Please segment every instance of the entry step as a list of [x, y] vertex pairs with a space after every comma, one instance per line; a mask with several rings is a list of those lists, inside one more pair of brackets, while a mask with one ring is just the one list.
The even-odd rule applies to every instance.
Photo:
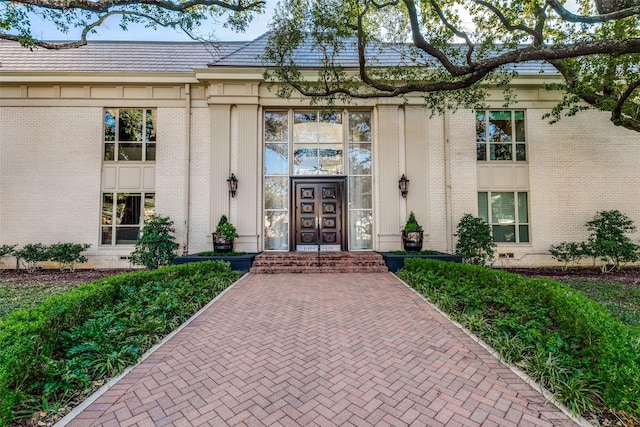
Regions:
[[388, 272], [384, 259], [380, 254], [373, 252], [325, 252], [319, 253], [301, 252], [288, 252], [284, 253], [274, 252], [263, 252], [255, 257], [250, 273], [266, 274], [289, 273], [373, 273]]

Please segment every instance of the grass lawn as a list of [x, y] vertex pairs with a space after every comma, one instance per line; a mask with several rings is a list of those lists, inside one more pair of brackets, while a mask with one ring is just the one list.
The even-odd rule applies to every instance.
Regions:
[[582, 280], [564, 280], [563, 283], [581, 292], [590, 299], [594, 300], [607, 308], [612, 314], [623, 322], [628, 325], [640, 327], [640, 286], [633, 284], [628, 284], [611, 281], [599, 280], [595, 281], [591, 280], [586, 281]]
[[10, 280], [0, 281], [0, 319], [4, 319], [10, 312], [20, 309], [25, 309], [34, 307], [51, 295], [64, 293], [78, 285], [74, 284], [59, 285], [48, 283], [33, 282], [29, 284], [17, 286]]

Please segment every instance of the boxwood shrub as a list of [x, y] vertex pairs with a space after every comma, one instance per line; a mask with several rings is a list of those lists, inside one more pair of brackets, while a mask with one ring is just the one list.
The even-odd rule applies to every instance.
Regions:
[[[489, 268], [421, 259], [411, 259], [405, 261], [405, 268], [398, 274], [402, 279], [489, 343], [517, 342], [518, 355], [507, 355], [505, 359], [515, 363], [548, 388], [575, 413], [587, 409], [613, 408], [635, 417], [640, 417], [640, 328], [627, 326], [612, 316], [605, 308], [565, 285], [551, 280], [525, 278], [519, 275]], [[583, 383], [582, 392], [588, 394], [589, 408], [573, 400], [584, 397], [567, 390], [567, 384]]]
[[119, 275], [78, 286], [66, 294], [52, 296], [33, 309], [13, 311], [0, 324], [0, 425], [6, 424], [17, 418], [28, 416], [43, 405], [65, 404], [85, 388], [90, 388], [93, 381], [99, 381], [119, 373], [128, 365], [134, 363], [144, 352], [237, 279], [238, 274], [230, 269], [229, 264], [218, 261], [211, 261], [164, 267], [156, 270], [144, 270]]

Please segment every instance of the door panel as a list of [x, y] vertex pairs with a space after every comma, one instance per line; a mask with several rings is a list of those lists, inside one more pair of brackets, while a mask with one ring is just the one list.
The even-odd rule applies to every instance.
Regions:
[[295, 251], [317, 251], [319, 243], [321, 251], [339, 251], [344, 249], [346, 241], [343, 236], [342, 229], [343, 218], [342, 214], [344, 179], [335, 180], [294, 180], [295, 196], [294, 206], [295, 216], [293, 234]]

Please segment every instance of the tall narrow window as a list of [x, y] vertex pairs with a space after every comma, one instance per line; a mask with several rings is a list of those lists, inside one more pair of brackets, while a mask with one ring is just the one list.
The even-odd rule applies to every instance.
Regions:
[[512, 111], [492, 110], [487, 111], [480, 111], [476, 113], [476, 138], [477, 160], [486, 161], [526, 161], [525, 128], [525, 112], [521, 110]]
[[155, 212], [155, 193], [102, 193], [102, 213], [101, 242], [103, 245], [124, 244], [135, 244], [137, 238], [140, 230]]
[[289, 115], [287, 111], [269, 111], [265, 113], [264, 156], [264, 204], [265, 250], [287, 250], [289, 246], [288, 240], [289, 234], [289, 124]]
[[104, 109], [104, 161], [155, 161], [156, 149], [156, 110], [152, 109]]
[[530, 242], [528, 210], [528, 193], [524, 192], [478, 192], [478, 214], [491, 225], [494, 241], [499, 242]]
[[373, 227], [372, 208], [373, 204], [372, 195], [373, 188], [372, 181], [372, 154], [371, 131], [371, 112], [348, 112], [348, 119], [349, 200], [349, 241], [351, 250], [372, 249], [373, 245]]

